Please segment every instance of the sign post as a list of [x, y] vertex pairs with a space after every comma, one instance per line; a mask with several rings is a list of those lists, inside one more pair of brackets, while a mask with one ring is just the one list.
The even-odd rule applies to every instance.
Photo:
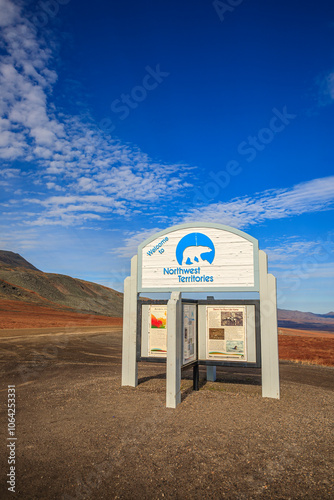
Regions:
[[182, 313], [181, 292], [172, 292], [171, 297], [167, 305], [167, 356], [166, 379], [166, 407], [171, 408], [175, 408], [181, 401], [181, 393], [180, 389], [181, 383], [182, 347]]
[[[131, 260], [131, 276], [125, 279], [124, 290], [123, 344], [122, 361], [122, 384], [135, 387], [138, 383], [137, 364], [141, 360], [166, 363], [166, 407], [175, 408], [181, 401], [181, 366], [193, 366], [198, 380], [198, 365], [206, 365], [207, 380], [216, 381], [216, 366], [238, 366], [262, 368], [262, 397], [280, 398], [279, 385], [276, 286], [276, 279], [267, 272], [267, 255], [258, 248], [258, 240], [237, 229], [218, 224], [204, 223], [192, 223], [172, 227], [145, 240], [138, 248], [138, 255]], [[162, 293], [171, 293], [166, 306], [149, 306], [150, 300], [138, 301], [139, 294]], [[181, 292], [208, 292], [212, 295], [205, 300], [182, 301]], [[242, 293], [245, 298], [241, 300], [214, 300], [214, 292]], [[250, 292], [259, 298], [250, 300]], [[147, 311], [155, 311], [160, 314], [156, 318], [153, 313]], [[167, 302], [156, 300], [152, 304]]]
[[136, 357], [137, 341], [137, 300], [138, 294], [137, 290], [138, 286], [137, 279], [137, 256], [134, 256], [131, 260], [131, 276], [126, 278], [124, 284], [123, 322], [123, 333], [122, 356], [122, 385], [136, 387], [138, 384], [138, 370]]
[[268, 272], [267, 256], [264, 251], [260, 251], [259, 259], [260, 261], [260, 293], [261, 315], [261, 353], [262, 375], [262, 396], [279, 399], [280, 397], [279, 372], [278, 340], [277, 327], [277, 307], [276, 278]]

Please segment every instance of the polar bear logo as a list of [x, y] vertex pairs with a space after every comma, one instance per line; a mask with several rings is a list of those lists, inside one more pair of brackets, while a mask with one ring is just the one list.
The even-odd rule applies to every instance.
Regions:
[[212, 250], [210, 247], [204, 246], [190, 246], [185, 249], [185, 250], [183, 254], [183, 258], [182, 265], [188, 264], [186, 265], [188, 265], [200, 263], [206, 261], [204, 260], [207, 260], [202, 258], [202, 254], [206, 254]]
[[190, 233], [182, 238], [179, 242], [176, 249], [176, 258], [180, 266], [181, 265], [195, 265], [201, 263], [205, 261], [211, 265], [213, 261], [215, 256], [215, 248], [213, 243], [209, 237], [202, 233]]

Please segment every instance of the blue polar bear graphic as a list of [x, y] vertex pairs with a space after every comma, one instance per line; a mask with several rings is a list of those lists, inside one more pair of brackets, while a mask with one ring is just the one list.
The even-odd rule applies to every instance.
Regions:
[[200, 263], [205, 261], [211, 265], [213, 261], [215, 256], [215, 248], [213, 243], [210, 238], [202, 233], [190, 233], [182, 238], [179, 242], [176, 249], [176, 258], [180, 266], [181, 265], [192, 265]]
[[183, 254], [183, 258], [182, 265], [188, 264], [187, 265], [197, 264], [206, 260], [205, 258], [203, 259], [202, 255], [204, 256], [209, 252], [211, 252], [211, 248], [210, 248], [206, 246], [191, 246], [186, 248]]

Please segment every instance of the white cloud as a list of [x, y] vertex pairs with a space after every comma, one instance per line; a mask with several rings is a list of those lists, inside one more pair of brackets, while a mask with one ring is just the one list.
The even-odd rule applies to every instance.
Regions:
[[[291, 188], [272, 190], [259, 193], [251, 197], [235, 198], [228, 202], [221, 202], [190, 210], [180, 218], [174, 219], [172, 224], [168, 218], [160, 229], [142, 230], [131, 233], [124, 239], [124, 243], [119, 250], [119, 254], [128, 256], [133, 255], [137, 252], [137, 247], [149, 236], [169, 226], [189, 222], [210, 222], [223, 224], [242, 229], [262, 223], [268, 220], [275, 220], [318, 211], [328, 210], [334, 208], [334, 176], [301, 183]], [[334, 247], [332, 243], [317, 241], [298, 240], [290, 238], [280, 244], [265, 249], [269, 256], [270, 262], [278, 267], [280, 262], [288, 261], [292, 262], [293, 258], [298, 258], [303, 255], [308, 256], [315, 252], [324, 251], [330, 245], [333, 252]]]
[[319, 78], [318, 77], [317, 82], [319, 89], [319, 102], [320, 106], [325, 106], [333, 103], [334, 99], [334, 71], [332, 71]]
[[[21, 160], [30, 162], [32, 169], [38, 168], [38, 176], [42, 179], [46, 189], [57, 189], [61, 182], [55, 182], [53, 187], [47, 178], [51, 174], [58, 176], [66, 186], [66, 192], [70, 195], [81, 195], [85, 196], [102, 195], [115, 200], [127, 200], [128, 209], [134, 204], [152, 202], [162, 196], [166, 199], [179, 195], [180, 187], [187, 188], [191, 186], [189, 179], [189, 168], [180, 164], [167, 165], [153, 161], [136, 147], [124, 144], [117, 140], [106, 138], [89, 117], [82, 118], [57, 112], [52, 102], [52, 88], [57, 79], [57, 74], [52, 68], [54, 61], [54, 44], [39, 37], [35, 26], [23, 16], [20, 5], [10, 0], [0, 0], [0, 9], [2, 13], [2, 43], [3, 53], [0, 58], [0, 83], [2, 91], [0, 97], [0, 158], [6, 161]], [[36, 221], [47, 221], [47, 214], [42, 215]], [[63, 218], [58, 221], [63, 224]]]
[[274, 245], [267, 246], [264, 250], [268, 254], [270, 262], [274, 267], [283, 269], [291, 266], [292, 263], [303, 259], [306, 260], [308, 259], [319, 262], [331, 262], [334, 258], [334, 234], [328, 233], [324, 239], [311, 240], [299, 239], [297, 236], [283, 237], [276, 241]]
[[[22, 203], [29, 205], [39, 205], [45, 210], [37, 214], [34, 212], [25, 214], [25, 224], [35, 226], [54, 225], [69, 226], [82, 224], [89, 220], [102, 220], [103, 216], [112, 214], [124, 216], [130, 213], [126, 203], [120, 200], [116, 200], [110, 197], [102, 195], [66, 195], [62, 196], [52, 196], [46, 199], [32, 198], [23, 199]], [[50, 189], [60, 190], [58, 186], [54, 186], [52, 182], [48, 182]]]
[[311, 283], [317, 283], [318, 290], [331, 285], [334, 277], [334, 234], [328, 233], [324, 239], [312, 240], [300, 239], [296, 236], [292, 237], [282, 237], [273, 244], [264, 249], [268, 255], [269, 269], [278, 279], [278, 286], [281, 294], [280, 301], [283, 297], [282, 292], [287, 293], [293, 293], [297, 290], [304, 292]]
[[322, 281], [327, 280], [332, 280], [334, 276], [334, 262], [319, 262], [316, 258], [313, 259], [305, 255], [297, 261], [292, 262], [279, 266], [273, 266], [269, 265], [269, 269], [275, 276], [278, 280], [279, 286], [281, 288], [290, 288], [293, 280], [305, 284], [306, 280], [312, 278], [317, 280], [321, 279]]
[[285, 261], [291, 262], [293, 259], [298, 258], [302, 255], [311, 255], [318, 246], [320, 242], [316, 241], [297, 240], [295, 237], [291, 237], [282, 239], [281, 243], [277, 245], [273, 246], [266, 247], [264, 250], [268, 255], [271, 264], [277, 267], [285, 268], [291, 266], [291, 264], [286, 264]]
[[1, 176], [7, 179], [15, 177], [19, 175], [20, 174], [20, 170], [19, 169], [9, 168], [5, 168], [1, 170], [0, 171], [0, 176]]
[[48, 226], [52, 225], [63, 226], [71, 226], [84, 223], [88, 221], [96, 220], [100, 220], [101, 216], [97, 214], [90, 213], [76, 214], [72, 214], [66, 213], [62, 210], [56, 210], [56, 209], [49, 212], [42, 216], [35, 218], [30, 224], [33, 226]]
[[327, 85], [328, 93], [331, 99], [334, 100], [334, 71], [327, 76]]
[[49, 190], [62, 191], [63, 189], [62, 187], [58, 185], [53, 182], [46, 182], [46, 186]]
[[19, 17], [18, 12], [18, 8], [12, 1], [8, 0], [0, 0], [0, 9], [1, 13], [0, 20], [0, 27], [4, 28], [5, 27], [14, 23]]
[[248, 226], [261, 223], [267, 220], [280, 219], [307, 213], [322, 211], [334, 208], [334, 176], [324, 178], [316, 179], [298, 184], [292, 188], [272, 190], [265, 191], [252, 197], [248, 196], [240, 198], [235, 198], [228, 202], [220, 202], [199, 208], [194, 208], [188, 211], [178, 222], [209, 221], [228, 225], [239, 228], [244, 228]]
[[7, 225], [2, 225], [0, 228], [0, 248], [6, 250], [10, 250], [16, 252], [23, 251], [27, 249], [39, 248], [41, 238], [34, 228], [20, 229], [20, 231], [17, 230], [17, 226], [12, 228]]
[[[52, 101], [52, 89], [58, 74], [53, 70], [54, 56], [54, 43], [39, 37], [35, 26], [23, 16], [20, 4], [9, 0], [0, 0], [2, 39], [0, 62], [0, 157], [5, 161], [6, 167], [2, 172], [5, 181], [20, 173], [16, 169], [6, 168], [10, 161], [17, 160], [30, 162], [32, 173], [30, 179], [41, 191], [36, 198], [24, 201], [39, 205], [38, 214], [34, 209], [25, 215], [27, 224], [77, 225], [89, 219], [98, 220], [114, 215], [125, 217], [139, 213], [159, 200], [170, 202], [184, 194], [191, 187], [190, 178], [191, 169], [185, 165], [156, 163], [136, 147], [124, 144], [115, 139], [107, 139], [88, 116], [84, 118], [58, 113]], [[259, 194], [217, 203], [204, 207], [194, 207], [177, 219], [174, 223], [202, 220], [214, 221], [242, 228], [271, 219], [278, 219], [304, 213], [331, 209], [333, 202], [333, 177], [325, 179], [318, 179], [298, 185], [291, 189], [271, 190]], [[333, 96], [334, 79], [332, 72], [327, 78], [329, 95]], [[154, 214], [163, 223], [169, 224], [164, 215]], [[48, 196], [64, 191], [66, 196]]]
[[120, 257], [128, 259], [137, 254], [138, 246], [149, 237], [153, 235], [162, 230], [161, 228], [153, 228], [149, 230], [142, 229], [138, 231], [129, 232], [123, 240], [123, 245], [119, 247], [111, 253], [118, 255]]

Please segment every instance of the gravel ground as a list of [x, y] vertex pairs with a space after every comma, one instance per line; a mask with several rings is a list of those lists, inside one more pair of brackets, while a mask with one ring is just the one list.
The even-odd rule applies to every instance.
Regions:
[[[330, 499], [334, 498], [333, 457], [333, 368], [280, 363], [281, 400], [262, 399], [259, 370], [219, 369], [217, 383], [206, 383], [202, 370], [200, 392], [192, 392], [192, 371], [183, 372], [182, 403], [176, 410], [165, 408], [165, 366], [143, 363], [139, 365], [139, 385], [136, 389], [120, 387], [121, 357], [121, 333], [118, 327], [108, 329], [93, 328], [82, 331], [53, 330], [52, 334], [46, 335], [41, 330], [34, 332], [2, 332], [0, 356], [1, 380], [1, 498], [40, 499], [191, 499]], [[17, 405], [16, 426], [16, 494], [8, 493], [6, 483], [8, 463], [6, 403], [8, 384], [15, 384]]]

